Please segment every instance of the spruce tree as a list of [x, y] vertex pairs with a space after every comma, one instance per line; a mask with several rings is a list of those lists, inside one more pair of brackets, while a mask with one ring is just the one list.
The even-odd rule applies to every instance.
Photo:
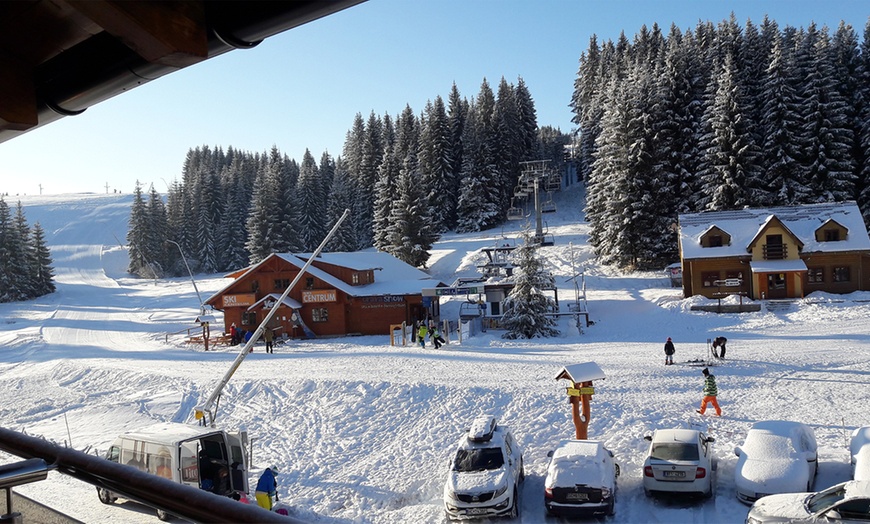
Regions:
[[552, 290], [555, 286], [553, 275], [546, 271], [529, 232], [527, 228], [521, 234], [522, 242], [514, 252], [516, 259], [517, 272], [514, 279], [514, 286], [503, 303], [504, 309], [501, 324], [507, 331], [502, 338], [511, 339], [525, 338], [526, 339], [552, 337], [559, 335], [559, 331], [555, 328], [556, 320], [551, 314], [557, 310], [554, 299], [544, 294], [544, 290]]
[[35, 296], [42, 296], [48, 294], [53, 293], [56, 289], [53, 279], [54, 275], [50, 250], [46, 244], [44, 231], [38, 221], [33, 225], [30, 243], [31, 241], [31, 251], [33, 258], [31, 264], [31, 276], [35, 285]]
[[[327, 209], [327, 226], [331, 228], [331, 224], [335, 224], [346, 209], [352, 209], [354, 197], [349, 175], [340, 157], [335, 163], [334, 171]], [[331, 239], [326, 247], [327, 251], [338, 252], [345, 252], [354, 251], [356, 247], [356, 238], [354, 234], [353, 222], [349, 216], [342, 224]]]
[[327, 226], [324, 220], [326, 213], [327, 189], [321, 180], [319, 171], [316, 162], [310, 152], [306, 148], [301, 165], [297, 188], [299, 207], [299, 230], [301, 248], [307, 252], [313, 251], [321, 242], [327, 231]]

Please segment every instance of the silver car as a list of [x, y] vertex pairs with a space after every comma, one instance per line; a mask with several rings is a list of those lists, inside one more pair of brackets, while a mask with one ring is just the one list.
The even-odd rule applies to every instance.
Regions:
[[751, 508], [746, 519], [746, 524], [787, 523], [867, 523], [870, 519], [870, 481], [849, 481], [815, 493], [794, 493], [770, 495], [757, 500]]
[[714, 479], [717, 463], [712, 452], [712, 443], [716, 440], [697, 429], [667, 429], [657, 430], [652, 434], [643, 437], [650, 442], [643, 469], [643, 482], [644, 490], [647, 495], [678, 494], [697, 495], [711, 498], [714, 488]]

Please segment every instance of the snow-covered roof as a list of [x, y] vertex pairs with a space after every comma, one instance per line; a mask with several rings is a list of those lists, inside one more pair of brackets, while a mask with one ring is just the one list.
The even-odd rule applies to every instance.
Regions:
[[[386, 253], [380, 252], [339, 252], [335, 253], [322, 253], [314, 260], [359, 271], [364, 270], [375, 270], [375, 282], [363, 285], [352, 285], [312, 265], [307, 269], [306, 273], [325, 282], [334, 288], [354, 297], [393, 295], [404, 295], [419, 294], [423, 288], [433, 288], [444, 284], [426, 273]], [[248, 267], [242, 274], [234, 273], [238, 279], [243, 278], [256, 270], [274, 255], [299, 268], [303, 268], [311, 254], [280, 253], [271, 255], [258, 264]], [[235, 280], [205, 300], [210, 302], [227, 291], [235, 282]]]
[[556, 380], [566, 378], [575, 382], [586, 382], [606, 378], [602, 369], [594, 362], [587, 362], [576, 364], [563, 367], [561, 371], [556, 375]]
[[[281, 298], [281, 294], [275, 293], [270, 293], [248, 307], [248, 311], [255, 309], [268, 300], [272, 300], [276, 302]], [[282, 301], [282, 305], [294, 309], [300, 309], [302, 306], [302, 304], [296, 300], [288, 296]]]
[[782, 272], [803, 271], [807, 271], [807, 267], [804, 261], [799, 259], [793, 260], [755, 260], [750, 263], [750, 268], [753, 273], [771, 273]]
[[[811, 204], [787, 207], [778, 207], [684, 214], [679, 216], [679, 234], [683, 259], [734, 257], [747, 255], [748, 246], [766, 224], [775, 217], [804, 244], [802, 253], [819, 252], [838, 252], [862, 250], [870, 250], [870, 240], [859, 209], [856, 202], [846, 202]], [[834, 220], [848, 230], [847, 238], [839, 241], [820, 242], [816, 240], [815, 231], [829, 220]], [[715, 247], [702, 247], [700, 238], [714, 226], [731, 235], [731, 244]]]
[[166, 422], [161, 422], [124, 433], [121, 437], [138, 440], [166, 443], [173, 443], [183, 441], [221, 432], [213, 428], [197, 426], [190, 424], [185, 424]]

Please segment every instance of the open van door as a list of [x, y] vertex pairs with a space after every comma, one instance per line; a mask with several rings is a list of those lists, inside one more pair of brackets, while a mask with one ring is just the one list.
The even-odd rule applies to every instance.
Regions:
[[248, 477], [247, 470], [248, 468], [244, 442], [247, 440], [247, 434], [243, 432], [240, 434], [235, 434], [227, 433], [226, 437], [229, 446], [230, 466], [230, 478], [232, 490], [245, 493], [249, 493]]
[[198, 459], [200, 448], [198, 440], [182, 441], [178, 448], [180, 481], [183, 484], [200, 489], [200, 476]]

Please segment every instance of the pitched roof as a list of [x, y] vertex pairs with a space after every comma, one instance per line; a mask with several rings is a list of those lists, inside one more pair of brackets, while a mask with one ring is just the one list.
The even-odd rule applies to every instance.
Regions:
[[[838, 252], [870, 250], [870, 240], [860, 210], [855, 202], [847, 202], [811, 204], [797, 206], [762, 208], [688, 214], [679, 215], [679, 239], [684, 259], [747, 256], [747, 247], [774, 216], [804, 244], [802, 253], [821, 252]], [[818, 242], [815, 237], [815, 231], [829, 220], [834, 220], [849, 230], [846, 240], [828, 242]], [[713, 225], [731, 235], [731, 244], [718, 247], [701, 247], [700, 239]]]
[[[306, 273], [351, 296], [359, 297], [370, 296], [419, 294], [423, 288], [432, 288], [445, 285], [441, 282], [431, 278], [428, 274], [398, 259], [386, 252], [358, 252], [321, 253], [315, 260], [355, 270], [375, 270], [375, 282], [363, 285], [352, 285], [312, 265], [307, 269]], [[250, 274], [272, 257], [277, 257], [286, 262], [299, 268], [303, 267], [311, 254], [282, 253], [271, 255], [259, 263], [231, 274], [237, 278], [205, 301], [210, 302], [222, 294], [239, 279]]]

